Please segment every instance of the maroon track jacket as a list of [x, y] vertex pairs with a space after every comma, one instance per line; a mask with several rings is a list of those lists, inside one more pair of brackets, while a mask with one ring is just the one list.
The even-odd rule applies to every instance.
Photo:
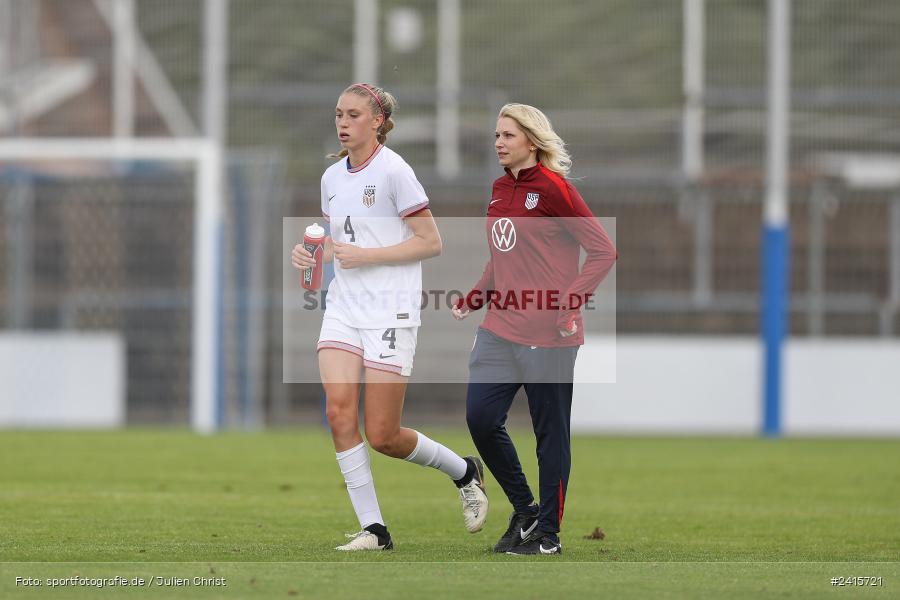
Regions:
[[[466, 297], [456, 304], [476, 311], [487, 303], [488, 311], [481, 326], [503, 338], [516, 343], [541, 347], [557, 347], [581, 345], [585, 341], [581, 309], [618, 259], [618, 253], [603, 228], [570, 182], [538, 163], [535, 167], [520, 170], [516, 179], [509, 170], [494, 182], [486, 222], [486, 232], [491, 256], [480, 279]], [[570, 330], [573, 322], [578, 325], [577, 334], [567, 337], [560, 336], [559, 329]], [[580, 246], [586, 248], [587, 258], [579, 274]]]

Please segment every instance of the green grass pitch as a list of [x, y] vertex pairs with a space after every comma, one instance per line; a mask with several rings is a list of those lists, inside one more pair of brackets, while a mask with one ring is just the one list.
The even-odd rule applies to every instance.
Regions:
[[[366, 595], [440, 598], [653, 597], [849, 597], [858, 586], [832, 586], [831, 577], [881, 577], [881, 584], [865, 590], [867, 595], [898, 597], [900, 574], [900, 440], [790, 440], [593, 437], [573, 438], [573, 465], [562, 532], [563, 556], [526, 558], [492, 554], [489, 548], [505, 528], [510, 508], [495, 481], [487, 476], [491, 509], [485, 530], [473, 536], [464, 530], [455, 488], [442, 473], [372, 453], [377, 492], [397, 549], [390, 553], [340, 554], [331, 549], [357, 526], [327, 433], [312, 429], [251, 434], [231, 433], [202, 437], [184, 431], [135, 429], [116, 432], [0, 432], [0, 597], [283, 598], [358, 598]], [[146, 585], [99, 588], [80, 584], [51, 589], [47, 578], [144, 578]], [[473, 453], [472, 443], [464, 431], [423, 428], [429, 435], [461, 453]], [[537, 482], [533, 436], [520, 430], [514, 434], [530, 482]], [[192, 578], [224, 579], [227, 586], [195, 584]], [[27, 586], [16, 577], [39, 579], [41, 586]], [[585, 539], [598, 526], [606, 539]], [[188, 584], [175, 587], [173, 577], [186, 579]]]

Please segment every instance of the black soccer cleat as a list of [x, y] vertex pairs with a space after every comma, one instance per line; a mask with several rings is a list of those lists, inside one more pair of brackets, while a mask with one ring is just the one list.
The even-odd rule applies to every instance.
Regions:
[[520, 544], [507, 551], [507, 554], [516, 555], [558, 555], [562, 553], [561, 544], [556, 537], [548, 534], [540, 534], [530, 536]]
[[494, 547], [494, 552], [503, 553], [522, 543], [522, 541], [534, 532], [537, 526], [537, 505], [530, 505], [535, 508], [533, 513], [527, 512], [513, 512], [509, 520], [509, 524], [507, 530], [499, 540]]

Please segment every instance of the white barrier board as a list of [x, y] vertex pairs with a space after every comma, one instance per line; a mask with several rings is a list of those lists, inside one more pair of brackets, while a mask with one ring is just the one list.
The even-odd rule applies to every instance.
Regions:
[[[649, 434], [759, 434], [762, 417], [762, 345], [757, 337], [692, 337], [618, 336], [616, 340], [590, 338], [579, 352], [575, 380], [587, 370], [608, 369], [609, 365], [596, 364], [610, 343], [616, 343], [615, 383], [576, 385], [572, 414], [572, 432], [644, 433]], [[791, 339], [785, 346], [782, 406], [782, 430], [787, 435], [864, 435], [900, 436], [900, 342], [868, 338], [828, 338], [819, 340]]]
[[111, 333], [12, 332], [0, 334], [0, 427], [69, 428], [106, 428], [123, 426], [125, 421], [125, 342], [119, 334]]

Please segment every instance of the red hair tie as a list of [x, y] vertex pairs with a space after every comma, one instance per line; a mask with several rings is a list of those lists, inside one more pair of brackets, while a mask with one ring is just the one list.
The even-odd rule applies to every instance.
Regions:
[[382, 103], [375, 92], [373, 88], [369, 84], [363, 83], [356, 83], [351, 87], [360, 87], [366, 90], [376, 101], [380, 109], [386, 122], [387, 118], [388, 118], [384, 110]]

